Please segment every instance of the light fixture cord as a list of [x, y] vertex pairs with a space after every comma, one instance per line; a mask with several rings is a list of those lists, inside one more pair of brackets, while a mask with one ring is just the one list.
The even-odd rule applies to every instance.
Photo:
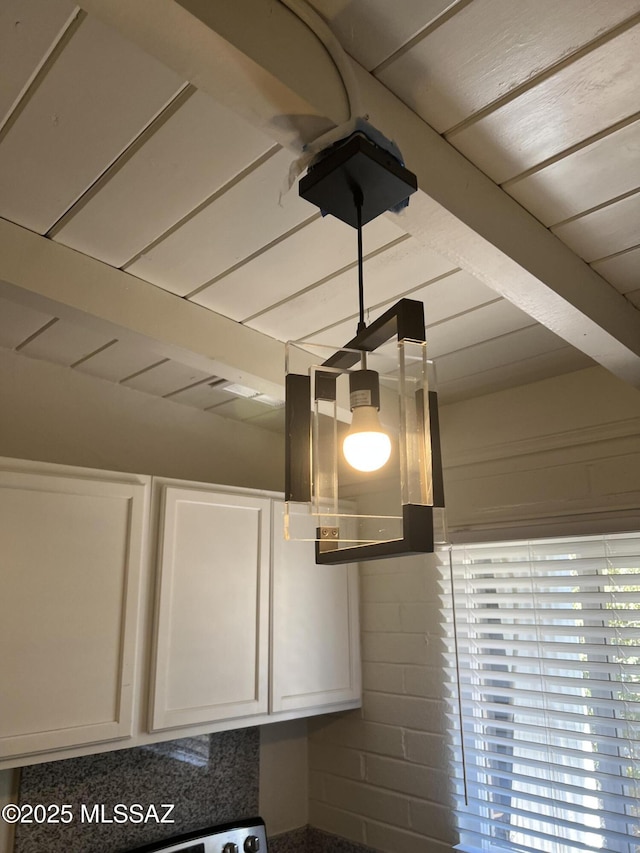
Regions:
[[354, 189], [354, 200], [356, 208], [357, 224], [358, 265], [359, 314], [359, 320], [357, 328], [357, 333], [366, 330], [366, 325], [364, 318], [364, 292], [363, 269], [363, 252], [362, 229], [362, 216], [363, 196], [360, 188]]

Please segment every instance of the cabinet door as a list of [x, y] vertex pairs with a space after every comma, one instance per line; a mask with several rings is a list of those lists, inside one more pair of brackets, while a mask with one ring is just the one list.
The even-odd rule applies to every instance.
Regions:
[[164, 486], [161, 517], [154, 682], [152, 688], [151, 729], [157, 730], [242, 717], [267, 711], [268, 617], [270, 534], [270, 501], [265, 498]]
[[142, 478], [133, 483], [60, 475], [44, 467], [37, 473], [31, 472], [0, 470], [0, 647], [1, 653], [0, 724], [0, 756], [7, 758], [131, 736], [135, 647], [147, 488]]
[[[356, 565], [316, 565], [314, 545], [311, 541], [285, 541], [283, 535], [284, 503], [274, 502], [272, 591], [271, 712], [289, 711], [345, 704], [351, 707], [359, 702], [361, 695], [361, 671], [359, 647], [358, 593], [358, 570]], [[310, 515], [307, 519], [310, 537], [315, 534], [315, 522]]]

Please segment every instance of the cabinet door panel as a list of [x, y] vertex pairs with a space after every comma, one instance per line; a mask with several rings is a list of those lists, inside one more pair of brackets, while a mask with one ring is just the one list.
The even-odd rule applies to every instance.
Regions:
[[2, 682], [10, 688], [0, 691], [0, 755], [6, 757], [131, 736], [135, 641], [145, 505], [145, 486], [45, 474], [0, 471], [0, 525], [2, 593], [0, 597], [0, 647], [2, 651]]
[[216, 493], [165, 486], [164, 493], [159, 570], [156, 658], [151, 727], [156, 730], [256, 714], [267, 710], [267, 684], [269, 517], [269, 500], [250, 496]]
[[[320, 707], [360, 700], [360, 668], [358, 612], [358, 577], [356, 565], [316, 565], [313, 542], [285, 541], [282, 534], [284, 505], [280, 502], [274, 502], [272, 589], [272, 666], [271, 712]], [[311, 535], [315, 522], [308, 517], [309, 529]]]

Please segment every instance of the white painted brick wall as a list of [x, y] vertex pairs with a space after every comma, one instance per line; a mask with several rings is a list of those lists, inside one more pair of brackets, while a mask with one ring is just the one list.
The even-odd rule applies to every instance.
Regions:
[[453, 820], [451, 814], [446, 744], [447, 722], [442, 674], [444, 648], [438, 606], [436, 557], [427, 556], [363, 565], [361, 576], [361, 613], [363, 669], [363, 708], [356, 712], [313, 720], [310, 724], [310, 820], [311, 824], [389, 853], [450, 853], [454, 839]]

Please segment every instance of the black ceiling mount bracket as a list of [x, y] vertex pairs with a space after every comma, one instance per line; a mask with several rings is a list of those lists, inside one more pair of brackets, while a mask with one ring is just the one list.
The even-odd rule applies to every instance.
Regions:
[[299, 196], [351, 226], [358, 228], [358, 207], [354, 200], [359, 190], [362, 198], [361, 224], [364, 225], [386, 211], [400, 204], [417, 189], [417, 180], [414, 174], [401, 165], [393, 155], [374, 144], [361, 134], [355, 134], [309, 169], [308, 174], [299, 182]]

